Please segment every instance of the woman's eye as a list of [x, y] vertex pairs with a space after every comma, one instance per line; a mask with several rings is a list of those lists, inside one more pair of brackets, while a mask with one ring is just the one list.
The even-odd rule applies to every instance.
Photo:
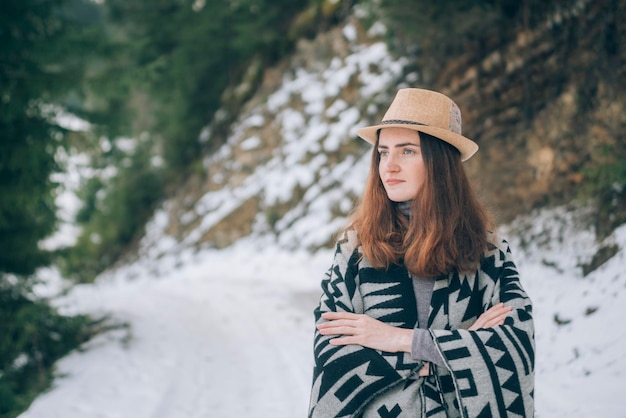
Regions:
[[411, 149], [410, 149], [406, 148], [408, 149], [404, 149], [404, 154], [409, 155], [415, 154], [415, 151]]
[[388, 151], [381, 151], [383, 150], [379, 151], [380, 158], [381, 157], [386, 157], [388, 155]]

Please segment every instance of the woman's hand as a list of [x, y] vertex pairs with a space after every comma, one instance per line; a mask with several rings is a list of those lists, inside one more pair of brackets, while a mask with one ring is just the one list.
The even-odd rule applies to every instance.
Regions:
[[354, 344], [373, 349], [390, 352], [411, 352], [413, 330], [394, 327], [363, 314], [357, 314], [346, 312], [327, 312], [322, 314], [322, 318], [328, 321], [317, 325], [317, 328], [322, 335], [342, 335], [340, 337], [329, 340], [330, 345], [345, 345]]
[[512, 310], [512, 308], [504, 305], [502, 302], [498, 304], [493, 306], [482, 314], [476, 321], [469, 329], [470, 331], [479, 329], [484, 328], [489, 328], [497, 326], [503, 324], [505, 319]]

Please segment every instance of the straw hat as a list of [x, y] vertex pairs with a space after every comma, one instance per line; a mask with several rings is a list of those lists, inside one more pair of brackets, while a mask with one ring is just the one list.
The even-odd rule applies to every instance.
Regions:
[[399, 90], [380, 124], [374, 126], [364, 127], [357, 130], [357, 134], [363, 139], [370, 143], [375, 145], [378, 135], [378, 131], [383, 128], [394, 127], [404, 128], [427, 133], [452, 145], [460, 151], [462, 161], [469, 159], [478, 149], [478, 145], [473, 141], [463, 136], [461, 128], [462, 124], [461, 113], [457, 105], [448, 97], [440, 93], [423, 89], [409, 88]]

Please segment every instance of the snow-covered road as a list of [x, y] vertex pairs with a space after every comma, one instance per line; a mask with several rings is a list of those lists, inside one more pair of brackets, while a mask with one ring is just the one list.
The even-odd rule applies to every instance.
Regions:
[[140, 278], [132, 280], [114, 278], [75, 289], [63, 303], [79, 311], [111, 313], [115, 320], [133, 325], [100, 335], [83, 351], [71, 355], [59, 362], [58, 369], [64, 376], [56, 380], [54, 389], [37, 399], [21, 418], [162, 418], [298, 417], [306, 415], [312, 370], [312, 311], [319, 296], [310, 286], [284, 286], [280, 281], [226, 276], [218, 271], [197, 266], [162, 278]]

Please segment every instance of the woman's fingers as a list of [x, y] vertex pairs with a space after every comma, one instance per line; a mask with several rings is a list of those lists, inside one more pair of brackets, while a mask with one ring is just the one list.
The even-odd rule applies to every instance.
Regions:
[[322, 314], [322, 318], [328, 321], [315, 325], [322, 335], [337, 335], [339, 334], [354, 335], [357, 331], [359, 315], [346, 312], [329, 312]]
[[331, 321], [325, 322], [318, 324], [317, 323], [317, 328], [320, 329], [324, 329], [336, 327], [340, 326], [343, 327], [347, 327], [354, 326], [355, 322], [354, 320], [335, 320]]
[[498, 303], [500, 304], [495, 305], [483, 313], [477, 320], [468, 330], [474, 330], [482, 328], [488, 328], [503, 324], [506, 318], [512, 310], [512, 308], [504, 305], [503, 303]]
[[430, 371], [430, 364], [427, 362], [425, 362], [424, 366], [419, 370], [418, 375], [419, 376], [428, 376], [431, 374]]
[[354, 337], [337, 337], [339, 338], [334, 338], [329, 340], [329, 344], [337, 346], [342, 345], [358, 344], [358, 340]]
[[317, 324], [317, 328], [320, 334], [328, 336], [340, 335], [339, 337], [330, 339], [329, 343], [332, 345], [346, 345], [355, 344], [374, 349], [393, 352], [402, 351], [410, 352], [413, 331], [409, 329], [396, 328], [363, 314], [356, 314], [345, 312], [325, 312], [321, 317], [327, 321]]
[[488, 310], [483, 314], [485, 321], [497, 320], [505, 317], [511, 312], [512, 308], [505, 305], [501, 303], [494, 306]]
[[348, 312], [338, 312], [328, 311], [330, 312], [326, 312], [321, 315], [323, 319], [330, 320], [335, 320], [344, 319], [353, 320], [358, 319], [360, 315]]
[[322, 335], [356, 335], [359, 331], [359, 320], [361, 315], [345, 312], [329, 312], [322, 314], [322, 318], [328, 321], [316, 325], [317, 328]]
[[328, 326], [321, 326], [321, 324], [317, 326], [317, 327], [321, 335], [339, 335], [337, 334], [353, 335], [358, 332], [358, 328], [351, 326], [334, 326], [336, 325]]
[[498, 303], [500, 304], [495, 305], [489, 309], [484, 313], [483, 314], [487, 320], [495, 318], [504, 314], [506, 314], [511, 311], [510, 307], [506, 306], [502, 303]]

